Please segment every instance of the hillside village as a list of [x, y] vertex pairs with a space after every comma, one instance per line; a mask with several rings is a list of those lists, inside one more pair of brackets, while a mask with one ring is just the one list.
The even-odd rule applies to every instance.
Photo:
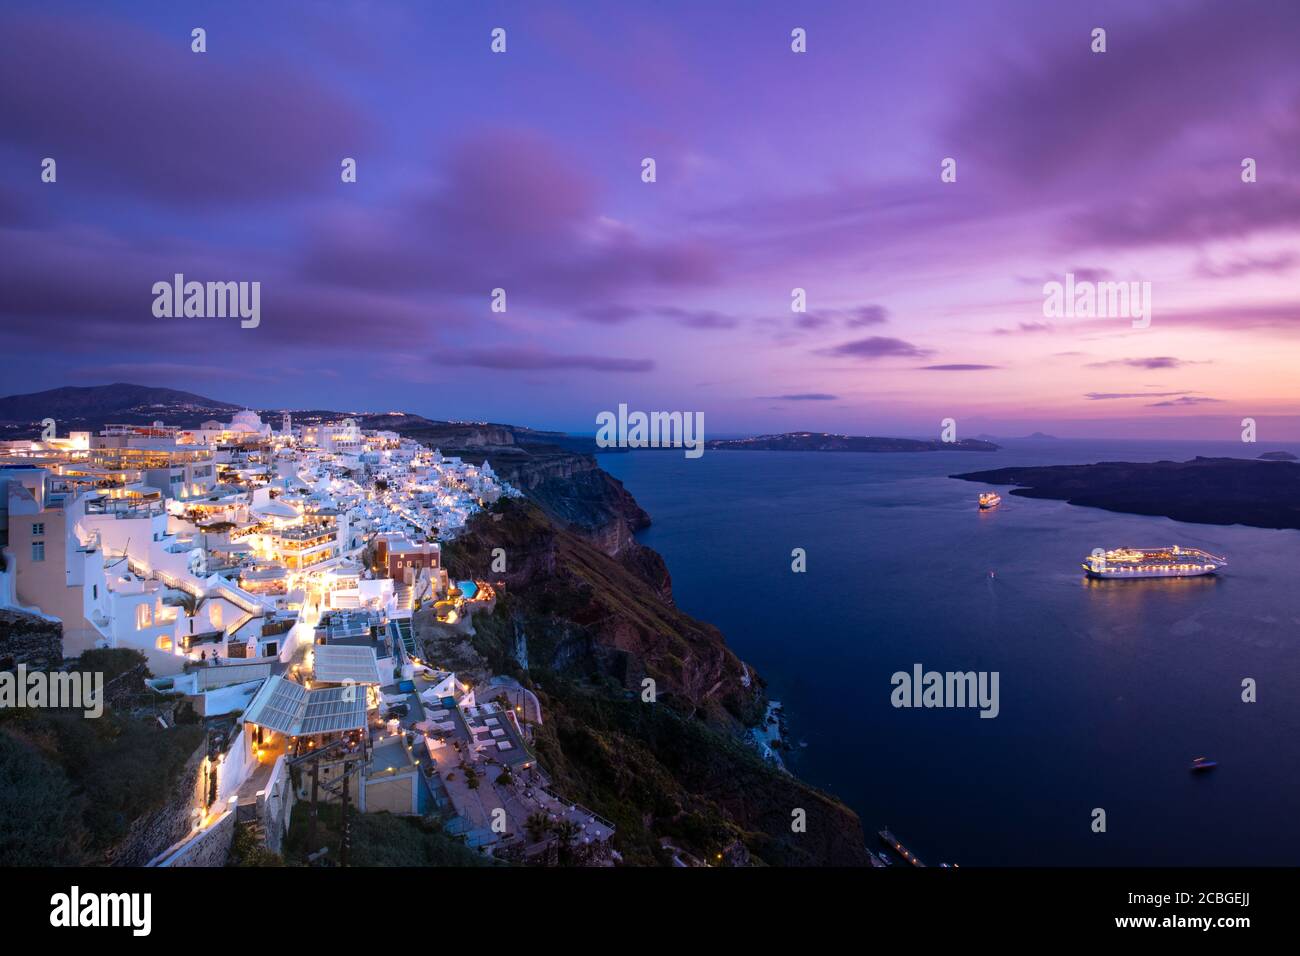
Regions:
[[0, 442], [0, 498], [6, 535], [0, 606], [60, 622], [65, 657], [107, 647], [143, 654], [160, 724], [182, 713], [198, 719], [205, 731], [187, 832], [148, 862], [159, 867], [224, 863], [238, 830], [270, 853], [281, 853], [288, 833], [307, 816], [309, 842], [322, 810], [436, 819], [444, 832], [481, 856], [527, 862], [612, 863], [612, 824], [555, 792], [532, 750], [533, 729], [545, 719], [537, 697], [511, 677], [480, 678], [477, 685], [425, 656], [414, 612], [447, 629], [471, 629], [474, 615], [493, 610], [503, 582], [484, 566], [481, 579], [452, 581], [442, 563], [442, 546], [463, 531], [470, 516], [518, 493], [486, 463], [472, 464], [389, 431], [361, 429], [354, 420], [295, 424], [287, 413], [274, 425], [247, 409], [191, 428], [161, 424], [117, 424], [49, 439]]

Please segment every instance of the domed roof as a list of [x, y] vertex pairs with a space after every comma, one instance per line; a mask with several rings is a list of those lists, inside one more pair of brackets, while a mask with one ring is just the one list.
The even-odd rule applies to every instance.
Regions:
[[232, 426], [237, 425], [246, 425], [254, 429], [260, 429], [262, 425], [262, 421], [257, 413], [251, 410], [245, 409], [234, 414], [231, 421]]

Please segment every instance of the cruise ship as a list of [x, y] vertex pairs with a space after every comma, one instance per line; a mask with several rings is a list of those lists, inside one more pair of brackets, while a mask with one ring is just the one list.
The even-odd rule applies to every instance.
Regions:
[[1226, 559], [1195, 548], [1184, 548], [1174, 545], [1167, 547], [1148, 549], [1122, 548], [1101, 553], [1100, 549], [1089, 557], [1082, 566], [1089, 577], [1112, 579], [1183, 577], [1213, 574], [1227, 564]]
[[1001, 497], [995, 492], [980, 493], [978, 501], [980, 510], [989, 510], [998, 506], [1001, 502]]

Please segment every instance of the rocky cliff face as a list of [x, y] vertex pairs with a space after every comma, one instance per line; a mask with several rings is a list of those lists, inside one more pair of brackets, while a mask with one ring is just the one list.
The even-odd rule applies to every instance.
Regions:
[[29, 670], [54, 668], [63, 660], [62, 641], [62, 624], [18, 611], [3, 609], [0, 613], [0, 670], [14, 670], [19, 665], [25, 665]]
[[425, 423], [400, 428], [404, 435], [476, 464], [487, 460], [501, 479], [516, 487], [563, 527], [583, 535], [607, 554], [617, 555], [635, 545], [634, 533], [649, 525], [650, 518], [618, 480], [601, 469], [593, 456], [581, 450], [589, 441], [495, 424]]
[[[525, 634], [531, 662], [538, 666], [565, 670], [581, 664], [618, 677], [626, 686], [639, 688], [643, 676], [654, 678], [660, 695], [674, 699], [686, 710], [723, 723], [752, 717], [756, 710], [757, 685], [742, 682], [745, 671], [716, 628], [685, 615], [671, 603], [671, 584], [659, 554], [634, 542], [612, 555], [600, 546], [600, 535], [586, 535], [559, 525], [532, 502], [503, 501], [495, 514], [478, 516], [464, 535], [444, 547], [445, 564], [452, 575], [503, 581], [512, 613]], [[492, 555], [498, 547], [506, 553], [506, 572], [491, 573]]]
[[[489, 670], [517, 674], [540, 694], [546, 716], [537, 740], [543, 763], [567, 792], [615, 821], [627, 835], [622, 847], [631, 862], [660, 863], [660, 843], [667, 838], [708, 860], [738, 839], [765, 863], [866, 864], [864, 841], [859, 819], [843, 805], [761, 760], [742, 740], [743, 731], [761, 718], [765, 704], [761, 680], [745, 669], [716, 628], [683, 614], [671, 603], [671, 582], [658, 554], [634, 543], [612, 554], [600, 545], [600, 537], [563, 526], [530, 501], [506, 500], [492, 513], [476, 516], [464, 535], [444, 548], [444, 561], [453, 576], [489, 578], [502, 584], [495, 613], [474, 618], [473, 649]], [[810, 822], [807, 832], [793, 833], [790, 821], [795, 810], [804, 810]], [[489, 573], [495, 548], [506, 551], [506, 572]], [[517, 653], [521, 639], [527, 647], [525, 666]]]
[[[464, 535], [444, 547], [444, 560], [453, 577], [473, 577], [503, 583], [495, 611], [457, 633], [416, 621], [436, 659], [486, 673], [514, 673], [541, 697], [546, 720], [536, 733], [539, 756], [562, 790], [616, 822], [620, 851], [628, 863], [670, 863], [665, 841], [709, 861], [743, 847], [742, 857], [777, 865], [867, 865], [864, 836], [858, 816], [838, 801], [764, 762], [743, 740], [744, 730], [761, 720], [766, 703], [761, 679], [746, 670], [717, 629], [680, 612], [673, 604], [671, 578], [661, 556], [634, 539], [651, 520], [621, 483], [598, 467], [589, 440], [500, 425], [416, 422], [398, 428], [403, 434], [475, 463], [487, 460], [500, 477], [525, 494], [526, 501], [510, 500], [474, 519]], [[491, 571], [494, 548], [506, 552], [506, 572]], [[800, 810], [808, 825], [796, 834], [791, 822]], [[653, 704], [642, 696], [648, 685], [654, 688]]]

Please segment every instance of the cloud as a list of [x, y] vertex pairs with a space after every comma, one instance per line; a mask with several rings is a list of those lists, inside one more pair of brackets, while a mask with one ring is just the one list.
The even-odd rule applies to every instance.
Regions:
[[735, 328], [741, 321], [736, 317], [727, 315], [711, 310], [693, 310], [676, 307], [660, 307], [653, 310], [655, 314], [670, 318], [686, 327], [696, 329], [712, 329]]
[[635, 307], [615, 304], [607, 304], [580, 309], [574, 314], [581, 319], [601, 324], [619, 324], [635, 318], [641, 314], [641, 310]]
[[1155, 403], [1151, 403], [1146, 407], [1175, 407], [1204, 404], [1209, 403], [1218, 403], [1222, 400], [1208, 397], [1196, 396], [1183, 396], [1176, 399]]
[[888, 321], [888, 311], [881, 305], [864, 305], [853, 310], [844, 323], [850, 327], [861, 327], [884, 323]]
[[993, 334], [998, 335], [1013, 335], [1027, 333], [1052, 332], [1056, 327], [1050, 323], [1044, 322], [1036, 322], [1021, 321], [1016, 329], [999, 328], [995, 329]]
[[[1161, 311], [1153, 321], [1162, 327], [1183, 326], [1210, 327], [1235, 331], [1252, 330], [1285, 330], [1300, 331], [1300, 301], [1292, 301], [1240, 306], [1234, 305], [1209, 306], [1201, 309], [1174, 311]], [[1113, 319], [1089, 320], [1086, 324], [1100, 326], [1111, 324]]]
[[1156, 357], [1121, 359], [1088, 363], [1086, 368], [1130, 367], [1153, 370], [1177, 368], [1193, 364], [1204, 364], [1169, 356], [1158, 356]]
[[[37, 345], [48, 344], [51, 322], [57, 322], [62, 350], [70, 354], [117, 348], [130, 352], [134, 343], [156, 336], [176, 355], [208, 357], [214, 348], [243, 349], [289, 344], [301, 347], [381, 347], [433, 341], [427, 305], [362, 290], [336, 289], [302, 282], [297, 276], [287, 274], [255, 249], [230, 251], [191, 241], [126, 240], [91, 227], [71, 226], [34, 232], [0, 229], [0, 286], [5, 292], [0, 298], [0, 340]], [[241, 329], [237, 319], [157, 318], [152, 315], [153, 283], [172, 280], [176, 272], [194, 281], [257, 281], [261, 283], [261, 323], [256, 329]], [[367, 321], [364, 342], [358, 341], [357, 322], [362, 316]]]
[[881, 305], [870, 304], [847, 308], [818, 309], [806, 314], [795, 323], [804, 328], [822, 328], [834, 322], [838, 322], [849, 328], [858, 328], [887, 323], [888, 319], [888, 311]]
[[741, 321], [738, 317], [706, 309], [689, 309], [676, 306], [663, 306], [646, 308], [617, 304], [605, 304], [581, 309], [575, 315], [581, 319], [601, 324], [614, 325], [649, 315], [667, 318], [686, 328], [699, 329], [725, 329], [737, 327]]
[[[994, 42], [979, 67], [965, 75], [940, 139], [962, 164], [963, 175], [978, 174], [981, 191], [996, 198], [1005, 214], [1036, 218], [1049, 242], [1064, 250], [1101, 250], [1164, 245], [1195, 246], [1212, 240], [1293, 228], [1300, 220], [1300, 188], [1287, 173], [1300, 143], [1300, 110], [1296, 109], [1300, 64], [1295, 55], [1295, 37], [1300, 34], [1300, 5], [1286, 2], [1247, 2], [1238, 7], [1209, 0], [1189, 0], [1145, 13], [1135, 9], [1108, 25], [1110, 47], [1104, 55], [1092, 54], [1087, 39], [1089, 25], [1066, 17]], [[1259, 182], [1242, 184], [1240, 162], [1247, 155], [1259, 161]]]
[[836, 400], [840, 397], [833, 394], [823, 393], [797, 393], [792, 394], [769, 396], [759, 396], [766, 400], [807, 401], [831, 401]]
[[1281, 274], [1291, 272], [1300, 260], [1295, 252], [1284, 251], [1272, 256], [1249, 256], [1217, 264], [1203, 260], [1196, 266], [1196, 274], [1204, 278], [1216, 279], [1227, 278], [1237, 278], [1252, 274]]
[[938, 364], [918, 367], [922, 370], [945, 371], [978, 371], [996, 369], [1001, 368], [1001, 366], [982, 364]]
[[[1134, 180], [1171, 152], [1186, 164], [1189, 144], [1199, 134], [1211, 134], [1213, 142], [1231, 144], [1221, 155], [1241, 157], [1238, 144], [1259, 142], [1249, 132], [1269, 116], [1275, 101], [1259, 93], [1295, 81], [1295, 37], [1300, 29], [1300, 8], [1291, 3], [1233, 5], [1204, 0], [1161, 9], [1158, 14], [1110, 29], [1110, 50], [1100, 55], [1090, 52], [1086, 29], [1053, 29], [1047, 42], [1018, 44], [1016, 56], [988, 55], [984, 74], [970, 77], [962, 86], [964, 96], [956, 101], [946, 137], [954, 152], [1009, 187], [1022, 184], [1021, 194], [1049, 191], [1062, 181], [1097, 183], [1117, 192], [1131, 192]], [[1235, 195], [1244, 198], [1238, 181]]]
[[[312, 228], [313, 239], [304, 259], [304, 273], [314, 281], [362, 288], [482, 296], [495, 287], [506, 289], [509, 307], [539, 305], [571, 308], [575, 301], [614, 301], [617, 294], [640, 289], [677, 289], [709, 285], [719, 278], [720, 248], [702, 241], [675, 237], [659, 240], [603, 214], [598, 185], [578, 160], [565, 154], [551, 138], [523, 128], [498, 128], [471, 133], [453, 145], [437, 168], [437, 184], [412, 188], [388, 205], [362, 208], [336, 206], [321, 214]], [[633, 317], [626, 307], [593, 306], [577, 317], [607, 324]]]
[[81, 378], [90, 377], [107, 380], [111, 384], [122, 382], [154, 382], [166, 379], [178, 382], [199, 380], [224, 382], [229, 381], [269, 382], [278, 380], [279, 375], [254, 372], [248, 369], [232, 368], [228, 365], [208, 365], [174, 362], [117, 362], [89, 365], [73, 370], [73, 374]]
[[436, 357], [440, 364], [455, 364], [504, 371], [542, 371], [572, 369], [602, 372], [646, 372], [654, 368], [654, 361], [647, 359], [635, 359], [576, 354], [560, 354], [539, 349], [520, 347], [474, 348], [442, 352]]
[[[848, 308], [824, 308], [798, 314], [792, 321], [793, 326], [798, 329], [808, 331], [824, 329], [838, 324], [848, 328], [860, 328], [888, 322], [886, 309], [879, 305], [862, 305]], [[780, 320], [763, 320], [765, 324], [779, 327], [785, 324]]]
[[1112, 274], [1110, 270], [1102, 267], [1077, 266], [1058, 273], [1044, 272], [1040, 278], [1024, 276], [1018, 277], [1017, 281], [1022, 284], [1036, 288], [1041, 288], [1046, 282], [1062, 282], [1067, 273], [1074, 274], [1076, 281], [1084, 281], [1095, 282], [1107, 280]]
[[1133, 399], [1138, 398], [1142, 399], [1155, 397], [1159, 398], [1164, 397], [1185, 396], [1187, 392], [1170, 392], [1126, 393], [1101, 393], [1093, 392], [1087, 393], [1083, 396], [1091, 401]]
[[889, 337], [871, 337], [843, 343], [837, 346], [817, 350], [816, 354], [831, 357], [841, 357], [867, 360], [895, 356], [922, 358], [933, 354], [933, 350], [925, 349], [900, 339]]
[[323, 85], [315, 75], [293, 65], [292, 57], [240, 59], [228, 53], [191, 54], [188, 30], [165, 36], [126, 22], [89, 15], [56, 17], [14, 12], [0, 17], [4, 49], [0, 59], [0, 113], [5, 141], [59, 160], [59, 182], [73, 182], [79, 190], [98, 189], [181, 205], [277, 200], [338, 187], [340, 157], [378, 151], [376, 127], [345, 89]]
[[1184, 182], [1170, 194], [1111, 203], [1082, 213], [1072, 219], [1068, 236], [1080, 244], [1125, 247], [1156, 245], [1195, 244], [1228, 237], [1238, 238], [1269, 230], [1294, 227], [1300, 220], [1300, 190], [1282, 182], [1275, 182], [1256, 189], [1237, 183], [1230, 187], [1213, 187]]

